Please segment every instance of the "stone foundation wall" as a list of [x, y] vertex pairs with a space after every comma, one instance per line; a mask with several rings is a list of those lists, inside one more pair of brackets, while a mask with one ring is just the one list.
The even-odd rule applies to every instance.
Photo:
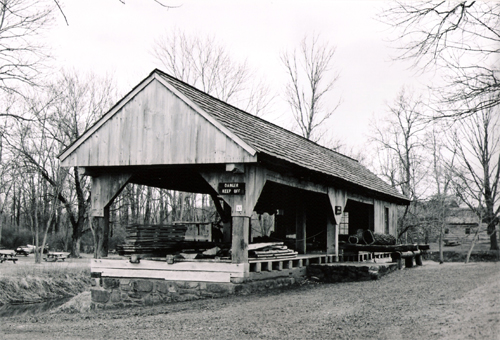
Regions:
[[222, 283], [200, 282], [176, 281], [167, 281], [159, 279], [135, 279], [113, 278], [103, 277], [105, 278], [94, 278], [92, 283], [91, 294], [91, 309], [110, 309], [135, 306], [147, 306], [207, 298], [216, 298], [236, 294], [246, 295], [251, 293], [284, 287], [291, 286], [301, 281], [292, 277], [288, 277], [240, 283]]
[[388, 263], [386, 264], [349, 265], [313, 264], [308, 266], [307, 271], [307, 275], [320, 281], [329, 283], [342, 282], [364, 281], [375, 280], [397, 269], [397, 263]]

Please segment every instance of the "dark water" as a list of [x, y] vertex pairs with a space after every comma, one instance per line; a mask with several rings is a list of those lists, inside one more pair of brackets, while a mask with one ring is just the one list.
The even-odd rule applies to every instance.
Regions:
[[45, 302], [41, 303], [27, 304], [7, 304], [0, 307], [0, 317], [22, 316], [26, 316], [37, 315], [49, 311], [58, 307], [67, 302], [71, 298], [64, 298], [62, 299], [52, 300]]

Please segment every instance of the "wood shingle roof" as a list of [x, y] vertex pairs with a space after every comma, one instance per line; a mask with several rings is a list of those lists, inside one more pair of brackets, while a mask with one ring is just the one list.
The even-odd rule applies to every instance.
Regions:
[[235, 135], [249, 145], [260, 154], [270, 156], [282, 161], [287, 162], [305, 169], [314, 172], [334, 178], [391, 198], [400, 203], [410, 203], [407, 198], [378, 177], [357, 161], [321, 146], [285, 129], [243, 111], [211, 96], [159, 70], [154, 70], [151, 75], [155, 74], [159, 76], [171, 86], [216, 120]]

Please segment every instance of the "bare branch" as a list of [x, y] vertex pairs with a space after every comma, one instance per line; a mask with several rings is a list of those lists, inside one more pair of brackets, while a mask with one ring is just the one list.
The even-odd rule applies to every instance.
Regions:
[[333, 60], [335, 52], [335, 48], [325, 43], [320, 43], [320, 37], [318, 35], [311, 37], [304, 37], [301, 42], [299, 49], [292, 52], [284, 52], [281, 56], [281, 60], [289, 77], [289, 81], [286, 85], [285, 92], [286, 99], [292, 110], [294, 119], [304, 137], [317, 142], [322, 134], [316, 130], [329, 119], [340, 105], [341, 100], [332, 106], [325, 108], [325, 102], [333, 89], [335, 83], [339, 77], [338, 72], [332, 72]]

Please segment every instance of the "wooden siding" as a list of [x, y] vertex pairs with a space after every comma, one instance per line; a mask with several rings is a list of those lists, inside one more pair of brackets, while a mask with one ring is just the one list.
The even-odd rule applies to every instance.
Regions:
[[385, 233], [385, 208], [389, 208], [389, 234], [393, 235], [393, 236], [397, 237], [397, 220], [398, 216], [397, 205], [395, 204], [379, 200], [374, 200], [374, 231], [380, 233]]
[[61, 161], [63, 166], [115, 166], [138, 165], [174, 164], [242, 163], [256, 161], [256, 155], [251, 155], [233, 140], [173, 93], [158, 81], [153, 80], [125, 104], [83, 142]]

